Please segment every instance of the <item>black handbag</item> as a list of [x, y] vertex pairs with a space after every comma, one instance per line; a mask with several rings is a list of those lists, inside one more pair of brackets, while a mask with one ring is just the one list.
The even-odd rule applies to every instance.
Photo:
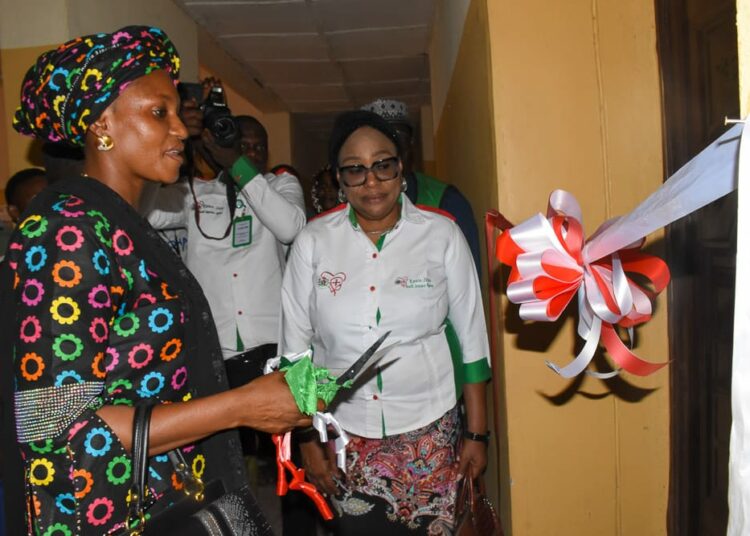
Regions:
[[274, 534], [247, 485], [228, 493], [220, 479], [206, 483], [192, 474], [180, 450], [175, 449], [166, 453], [183, 485], [182, 491], [171, 491], [161, 497], [158, 504], [167, 506], [152, 515], [148, 510], [146, 479], [148, 468], [148, 434], [152, 405], [140, 405], [136, 407], [133, 424], [132, 453], [133, 478], [129, 493], [130, 499], [125, 527], [117, 532], [115, 536], [141, 536], [198, 535], [221, 536], [264, 536]]

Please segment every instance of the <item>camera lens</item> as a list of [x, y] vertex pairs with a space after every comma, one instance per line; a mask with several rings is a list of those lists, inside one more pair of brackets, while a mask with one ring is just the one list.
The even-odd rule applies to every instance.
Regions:
[[204, 107], [204, 125], [212, 134], [217, 144], [222, 147], [232, 147], [240, 138], [240, 131], [238, 126], [229, 109], [224, 106], [217, 106], [209, 104]]
[[231, 116], [227, 116], [223, 117], [218, 117], [212, 125], [211, 127], [211, 131], [218, 144], [223, 147], [231, 147], [239, 138], [237, 126], [234, 120]]

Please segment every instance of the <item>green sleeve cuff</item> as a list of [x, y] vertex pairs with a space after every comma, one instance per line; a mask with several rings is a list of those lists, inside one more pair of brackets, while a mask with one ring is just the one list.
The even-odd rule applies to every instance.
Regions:
[[230, 170], [230, 173], [240, 189], [244, 188], [248, 183], [260, 173], [251, 162], [248, 157], [243, 155], [235, 161]]
[[481, 383], [491, 379], [491, 370], [487, 358], [483, 358], [473, 362], [463, 364], [463, 379], [465, 384], [474, 383]]

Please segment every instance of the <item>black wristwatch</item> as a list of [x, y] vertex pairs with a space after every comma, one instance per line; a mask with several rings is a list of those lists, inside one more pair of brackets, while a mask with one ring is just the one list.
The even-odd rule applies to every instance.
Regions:
[[489, 443], [490, 435], [490, 430], [485, 434], [479, 434], [466, 430], [463, 433], [463, 437], [470, 440], [475, 441], [481, 442], [487, 445]]

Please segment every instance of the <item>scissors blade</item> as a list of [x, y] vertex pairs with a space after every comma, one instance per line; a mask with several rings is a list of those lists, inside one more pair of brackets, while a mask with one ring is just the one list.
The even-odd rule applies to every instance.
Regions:
[[391, 331], [385, 333], [374, 343], [356, 360], [352, 366], [339, 376], [336, 380], [336, 384], [341, 385], [350, 380], [353, 380], [371, 359], [388, 336], [390, 335]]

